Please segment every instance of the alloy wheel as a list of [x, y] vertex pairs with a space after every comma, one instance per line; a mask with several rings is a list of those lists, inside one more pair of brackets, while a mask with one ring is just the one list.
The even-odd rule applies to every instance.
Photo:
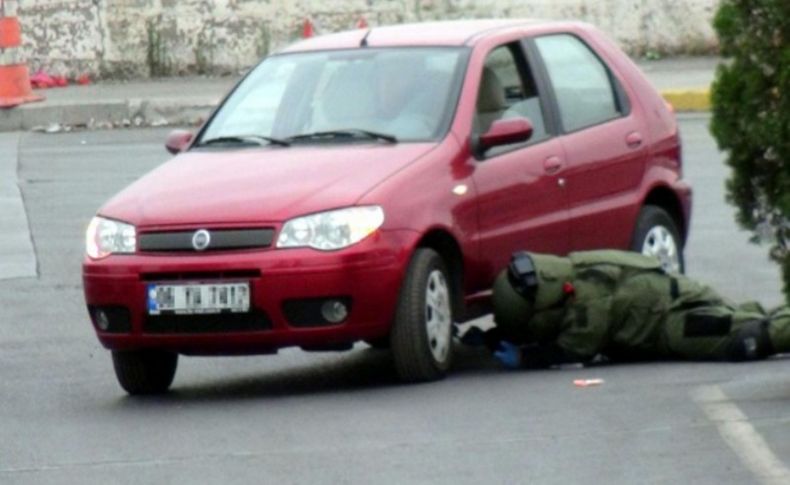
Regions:
[[646, 255], [655, 257], [659, 260], [664, 270], [670, 273], [679, 273], [681, 269], [680, 254], [678, 250], [678, 246], [672, 233], [669, 229], [663, 226], [654, 226], [647, 234], [644, 240], [642, 248], [642, 253]]
[[429, 346], [434, 359], [438, 362], [444, 362], [447, 357], [451, 343], [452, 314], [450, 304], [450, 294], [446, 279], [441, 271], [435, 269], [429, 275], [426, 287], [425, 321]]

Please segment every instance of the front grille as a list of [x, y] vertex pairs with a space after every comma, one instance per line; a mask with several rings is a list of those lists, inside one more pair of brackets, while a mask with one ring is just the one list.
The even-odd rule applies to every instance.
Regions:
[[147, 282], [162, 282], [185, 281], [200, 281], [223, 280], [247, 280], [261, 277], [260, 270], [226, 270], [228, 271], [206, 272], [167, 272], [145, 273], [140, 273], [140, 280]]
[[[274, 229], [268, 228], [264, 229], [241, 229], [213, 230], [207, 231], [211, 240], [203, 251], [254, 249], [267, 248], [271, 246], [274, 235]], [[154, 232], [139, 234], [139, 250], [145, 252], [198, 252], [193, 245], [193, 238], [197, 231], [192, 230], [188, 231]]]
[[151, 334], [186, 334], [242, 332], [271, 330], [272, 323], [268, 316], [262, 311], [254, 311], [249, 313], [224, 313], [203, 315], [182, 315], [168, 314], [147, 316], [144, 325], [144, 332]]

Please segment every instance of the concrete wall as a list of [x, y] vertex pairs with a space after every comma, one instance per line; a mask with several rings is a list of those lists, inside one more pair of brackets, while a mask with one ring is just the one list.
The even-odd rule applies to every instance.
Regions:
[[710, 23], [719, 0], [349, 0], [18, 0], [6, 0], [7, 7], [17, 12], [22, 22], [25, 53], [32, 69], [44, 68], [51, 72], [72, 75], [83, 73], [107, 77], [135, 77], [178, 74], [187, 72], [216, 73], [237, 71], [253, 64], [258, 58], [298, 38], [306, 15], [315, 22], [318, 34], [352, 28], [363, 15], [372, 26], [410, 21], [480, 17], [531, 17], [557, 19], [581, 19], [595, 24], [614, 37], [626, 50], [635, 55], [650, 53], [694, 53], [711, 51], [717, 45]]

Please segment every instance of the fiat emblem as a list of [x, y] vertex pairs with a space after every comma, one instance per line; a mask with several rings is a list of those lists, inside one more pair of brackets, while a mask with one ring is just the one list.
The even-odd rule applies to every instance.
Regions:
[[193, 248], [197, 251], [202, 251], [206, 250], [209, 246], [211, 241], [211, 237], [209, 231], [202, 229], [195, 232], [192, 238], [192, 244]]

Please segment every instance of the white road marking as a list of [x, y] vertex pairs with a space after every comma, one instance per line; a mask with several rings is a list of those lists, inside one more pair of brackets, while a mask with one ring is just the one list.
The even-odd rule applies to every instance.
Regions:
[[772, 451], [763, 438], [750, 423], [748, 418], [724, 393], [719, 386], [704, 386], [696, 390], [693, 394], [694, 401], [703, 409], [709, 420], [716, 425], [721, 436], [743, 463], [764, 485], [786, 485], [790, 483], [790, 470]]
[[19, 134], [0, 134], [0, 280], [9, 278], [32, 277], [37, 276], [37, 261], [24, 204], [17, 180], [17, 146], [19, 142]]

